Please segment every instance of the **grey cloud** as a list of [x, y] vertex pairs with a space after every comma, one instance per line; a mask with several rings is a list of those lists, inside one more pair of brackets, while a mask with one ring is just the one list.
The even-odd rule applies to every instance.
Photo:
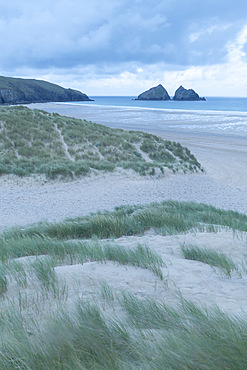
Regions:
[[[0, 43], [0, 68], [5, 69], [13, 69], [21, 66], [33, 68], [72, 68], [78, 65], [87, 65], [92, 64], [100, 66], [105, 64], [134, 62], [148, 64], [162, 62], [184, 66], [192, 64], [209, 64], [224, 61], [227, 55], [226, 45], [242, 27], [245, 21], [242, 16], [247, 8], [246, 1], [239, 0], [238, 5], [230, 0], [224, 0], [201, 2], [194, 0], [167, 0], [154, 2], [150, 0], [143, 1], [135, 0], [108, 0], [104, 2], [100, 0], [93, 0], [89, 2], [84, 0], [59, 0], [47, 1], [12, 0], [11, 3], [0, 6], [0, 31], [2, 36]], [[199, 35], [192, 43], [189, 35]], [[203, 32], [216, 24], [219, 28]]]

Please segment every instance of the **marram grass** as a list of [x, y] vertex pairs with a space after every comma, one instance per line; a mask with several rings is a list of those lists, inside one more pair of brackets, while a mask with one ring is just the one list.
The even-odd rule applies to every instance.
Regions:
[[129, 294], [118, 295], [118, 301], [121, 306], [122, 312], [120, 316], [116, 310], [109, 316], [105, 314], [103, 307], [91, 303], [79, 301], [72, 315], [64, 310], [53, 314], [41, 325], [38, 321], [34, 322], [30, 320], [22, 314], [13, 310], [1, 312], [0, 319], [1, 334], [0, 351], [0, 369], [90, 369], [200, 369], [245, 369], [247, 365], [247, 342], [246, 338], [247, 324], [246, 317], [238, 318], [231, 317], [216, 308], [210, 310], [206, 310], [182, 299], [176, 307], [171, 307], [163, 303], [157, 302], [151, 299], [141, 299]]
[[[236, 212], [220, 210], [203, 204], [183, 203], [169, 201], [147, 205], [118, 207], [112, 212], [104, 212], [53, 224], [41, 224], [9, 230], [1, 235], [0, 244], [0, 369], [7, 369], [183, 369], [247, 369], [247, 317], [245, 313], [238, 317], [228, 315], [217, 308], [203, 308], [181, 298], [176, 305], [170, 306], [165, 301], [139, 297], [124, 290], [114, 290], [109, 282], [99, 281], [99, 293], [96, 300], [79, 299], [72, 308], [67, 306], [68, 296], [68, 286], [58, 281], [57, 266], [90, 262], [106, 263], [107, 261], [149, 270], [154, 273], [154, 279], [163, 279], [165, 264], [161, 257], [145, 246], [139, 245], [132, 248], [123, 247], [101, 239], [128, 235], [141, 234], [150, 229], [162, 234], [173, 234], [196, 230], [215, 232], [223, 228], [237, 232], [247, 232], [247, 217]], [[8, 295], [12, 280], [16, 283], [16, 296], [9, 300]], [[210, 263], [215, 267], [217, 258], [207, 255], [206, 263]], [[31, 285], [34, 290], [33, 295], [26, 295]], [[30, 259], [18, 260], [13, 259], [31, 255]], [[164, 287], [164, 296], [167, 284], [160, 282]], [[235, 270], [231, 265], [230, 274]]]
[[[5, 283], [7, 271], [18, 278], [22, 279], [25, 286], [25, 274], [23, 270], [23, 265], [15, 261], [9, 263], [9, 256], [16, 257], [34, 255], [38, 256], [46, 254], [50, 259], [38, 259], [32, 263], [32, 268], [37, 276], [41, 281], [43, 277], [43, 284], [48, 284], [54, 280], [54, 267], [65, 263], [69, 265], [96, 261], [101, 263], [105, 263], [111, 261], [124, 265], [130, 265], [150, 270], [162, 280], [163, 276], [161, 268], [166, 266], [160, 256], [146, 246], [138, 245], [133, 248], [127, 248], [116, 244], [102, 243], [96, 241], [84, 242], [66, 242], [37, 237], [33, 239], [28, 237], [18, 240], [17, 244], [17, 256], [13, 250], [16, 246], [15, 241], [11, 240], [5, 244], [5, 252], [10, 248], [12, 252], [2, 255], [3, 262], [0, 266], [0, 283], [3, 293], [6, 289]], [[35, 243], [35, 248], [32, 249], [30, 254], [30, 244]], [[19, 253], [19, 249], [22, 249], [22, 254]], [[44, 250], [43, 245], [46, 245], [46, 250]]]
[[83, 120], [62, 116], [55, 113], [51, 114], [40, 110], [33, 110], [20, 106], [13, 107], [0, 107], [0, 176], [6, 174], [14, 174], [18, 176], [28, 176], [38, 174], [43, 174], [49, 179], [61, 178], [69, 179], [87, 175], [92, 171], [112, 171], [119, 166], [125, 169], [131, 169], [142, 175], [153, 175], [157, 173], [164, 173], [165, 169], [169, 169], [175, 172], [194, 172], [203, 171], [200, 164], [187, 148], [183, 147], [178, 143], [164, 140], [154, 135], [136, 131], [126, 131], [119, 129], [114, 129], [101, 125]]
[[212, 267], [218, 267], [222, 273], [231, 278], [232, 272], [238, 272], [238, 267], [236, 263], [228, 256], [222, 252], [218, 252], [212, 249], [206, 248], [200, 248], [195, 245], [187, 245], [183, 244], [181, 247], [182, 252], [185, 259], [199, 261], [208, 264]]
[[[236, 212], [223, 210], [203, 204], [199, 204], [188, 202], [165, 201], [160, 203], [152, 203], [148, 205], [126, 206], [116, 207], [115, 211], [109, 212], [107, 211], [67, 220], [59, 223], [42, 223], [23, 228], [14, 228], [4, 233], [0, 239], [0, 257], [13, 253], [13, 256], [20, 257], [25, 249], [30, 253], [34, 253], [37, 248], [41, 251], [45, 252], [49, 247], [49, 243], [55, 245], [56, 241], [54, 238], [59, 240], [91, 238], [95, 236], [100, 239], [109, 238], [116, 238], [125, 235], [134, 235], [141, 234], [152, 228], [157, 232], [165, 235], [183, 233], [192, 230], [215, 232], [223, 228], [229, 228], [236, 232], [247, 232], [247, 216]], [[31, 237], [30, 243], [26, 238], [26, 246], [24, 250], [20, 240], [24, 237]], [[51, 238], [42, 244], [42, 237]], [[35, 239], [38, 235], [41, 239]]]

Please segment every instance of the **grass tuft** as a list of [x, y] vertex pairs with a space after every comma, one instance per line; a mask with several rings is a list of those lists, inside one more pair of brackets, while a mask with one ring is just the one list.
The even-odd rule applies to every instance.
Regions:
[[232, 259], [224, 253], [215, 251], [211, 249], [205, 248], [202, 249], [195, 245], [188, 245], [182, 244], [181, 249], [185, 259], [199, 261], [208, 264], [212, 267], [216, 267], [220, 269], [226, 276], [231, 277], [232, 272], [234, 271], [238, 271], [238, 267]]
[[6, 266], [4, 264], [0, 264], [0, 296], [2, 296], [5, 292], [6, 294], [7, 288], [7, 283], [8, 285], [6, 270]]
[[[35, 254], [36, 247], [45, 254], [48, 249], [56, 244], [58, 240], [91, 238], [94, 236], [101, 239], [108, 238], [120, 237], [124, 235], [133, 235], [142, 234], [147, 230], [153, 228], [159, 233], [167, 235], [182, 233], [192, 230], [215, 232], [223, 228], [229, 228], [236, 232], [247, 232], [247, 216], [233, 211], [227, 211], [203, 204], [199, 204], [188, 202], [165, 201], [160, 203], [152, 203], [148, 205], [128, 206], [117, 207], [114, 212], [101, 212], [87, 216], [71, 219], [58, 223], [42, 223], [23, 228], [14, 228], [4, 232], [0, 241], [0, 259], [9, 254], [14, 253], [13, 256], [18, 257], [23, 256], [23, 250], [27, 250], [28, 254]], [[44, 235], [46, 238], [46, 243], [41, 242]], [[21, 239], [25, 238], [25, 249]], [[14, 248], [15, 252], [11, 252]]]

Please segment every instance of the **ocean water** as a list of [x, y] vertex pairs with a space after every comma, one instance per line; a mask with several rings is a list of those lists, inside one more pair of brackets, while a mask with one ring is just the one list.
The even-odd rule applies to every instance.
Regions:
[[135, 100], [135, 97], [121, 96], [91, 96], [89, 97], [95, 101], [89, 102], [78, 102], [73, 104], [108, 106], [117, 107], [140, 108], [159, 109], [172, 110], [201, 111], [205, 111], [242, 112], [247, 112], [247, 98], [213, 97], [206, 97], [206, 101], [172, 101], [174, 100], [166, 101], [147, 101]]
[[214, 132], [235, 133], [243, 135], [247, 134], [247, 98], [206, 97], [206, 101], [186, 101], [182, 102], [176, 101], [136, 101], [135, 97], [107, 96], [99, 96], [91, 97], [95, 101], [89, 102], [60, 103], [72, 105], [76, 108], [83, 108], [83, 112], [85, 119], [107, 125], [116, 123], [116, 127], [121, 127], [122, 123], [126, 127], [144, 128], [153, 125], [162, 130], [166, 128], [175, 129], [188, 129], [200, 131]]

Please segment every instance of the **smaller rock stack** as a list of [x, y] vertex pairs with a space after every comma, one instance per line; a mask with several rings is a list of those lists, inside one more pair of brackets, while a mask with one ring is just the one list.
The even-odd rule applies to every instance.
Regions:
[[193, 89], [186, 89], [182, 86], [180, 86], [176, 91], [174, 96], [173, 99], [173, 100], [178, 101], [198, 101], [196, 100], [204, 101], [206, 100], [205, 97], [201, 98]]

